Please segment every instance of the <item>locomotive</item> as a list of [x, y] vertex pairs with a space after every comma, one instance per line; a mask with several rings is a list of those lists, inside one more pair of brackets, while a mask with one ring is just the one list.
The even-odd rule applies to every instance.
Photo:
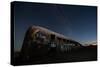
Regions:
[[63, 35], [50, 30], [43, 27], [37, 26], [33, 26], [29, 27], [29, 28], [26, 32], [24, 40], [22, 45], [21, 52], [21, 56], [23, 56], [23, 58], [27, 59], [35, 57], [39, 57], [49, 55], [52, 53], [52, 54], [55, 53], [53, 54], [58, 53], [60, 53], [58, 54], [63, 53], [67, 53], [71, 51], [79, 49], [82, 45], [78, 42], [67, 37]]

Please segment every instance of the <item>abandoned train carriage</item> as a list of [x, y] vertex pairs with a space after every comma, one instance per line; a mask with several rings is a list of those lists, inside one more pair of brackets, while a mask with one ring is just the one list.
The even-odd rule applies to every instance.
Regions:
[[21, 51], [21, 55], [22, 55], [28, 58], [31, 57], [35, 57], [36, 55], [36, 57], [45, 55], [49, 53], [51, 51], [58, 53], [56, 52], [60, 53], [58, 52], [68, 52], [74, 49], [76, 49], [80, 47], [81, 45], [81, 44], [77, 42], [62, 35], [47, 29], [39, 26], [33, 26], [29, 28], [26, 33], [25, 36], [22, 47]]

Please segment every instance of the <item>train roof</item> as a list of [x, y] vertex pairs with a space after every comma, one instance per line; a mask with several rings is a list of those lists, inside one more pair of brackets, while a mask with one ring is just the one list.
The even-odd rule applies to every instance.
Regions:
[[[76, 42], [76, 41], [73, 40], [68, 37], [65, 36], [61, 34], [55, 32], [43, 27], [39, 26], [31, 26], [32, 29], [36, 29], [40, 30], [44, 32], [53, 34], [61, 38], [69, 40]], [[77, 41], [77, 43], [78, 43], [78, 42]]]
[[70, 39], [69, 38], [64, 36], [64, 35], [57, 33], [46, 28], [38, 26], [32, 26], [32, 28], [38, 29], [44, 32], [54, 34], [59, 37], [64, 38]]

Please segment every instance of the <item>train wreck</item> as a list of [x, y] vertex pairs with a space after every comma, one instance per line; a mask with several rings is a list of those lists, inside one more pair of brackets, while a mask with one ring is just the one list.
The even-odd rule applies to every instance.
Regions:
[[20, 51], [21, 52], [17, 52], [14, 58], [14, 65], [20, 65], [25, 64], [23, 65], [27, 64], [25, 65], [30, 64], [38, 64], [50, 63], [69, 62], [75, 62], [80, 61], [93, 60], [97, 60], [97, 45], [91, 45], [93, 44], [86, 46], [84, 46], [78, 42], [67, 37], [63, 35], [50, 30], [43, 27], [37, 26], [32, 26], [30, 27], [29, 27], [25, 34], [25, 36], [23, 42], [22, 47]]
[[69, 38], [65, 37], [65, 36], [58, 33], [52, 31], [48, 29], [38, 26], [33, 26], [29, 28], [26, 33], [25, 36], [22, 47], [21, 51], [21, 55], [26, 59], [27, 59], [40, 56], [44, 56], [52, 53], [49, 52], [53, 51], [51, 52], [55, 54], [56, 53], [65, 53], [69, 52], [73, 50], [76, 50], [82, 46], [80, 43]]

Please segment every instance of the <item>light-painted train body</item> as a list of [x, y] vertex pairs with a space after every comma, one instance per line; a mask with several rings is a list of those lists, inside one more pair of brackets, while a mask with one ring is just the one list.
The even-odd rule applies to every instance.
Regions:
[[25, 36], [21, 50], [21, 55], [25, 57], [25, 58], [29, 58], [43, 56], [48, 55], [50, 52], [55, 53], [60, 53], [58, 54], [63, 53], [67, 53], [73, 50], [76, 50], [81, 47], [81, 44], [69, 38], [65, 37], [65, 36], [60, 34], [47, 29], [39, 26], [33, 26], [29, 28], [26, 33]]

